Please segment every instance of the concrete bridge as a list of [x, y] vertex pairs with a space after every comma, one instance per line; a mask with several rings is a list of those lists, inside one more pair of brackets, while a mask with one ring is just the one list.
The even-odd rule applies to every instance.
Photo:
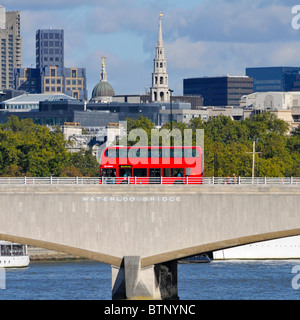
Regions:
[[114, 299], [135, 299], [139, 297], [157, 299], [177, 299], [177, 260], [191, 255], [267, 240], [291, 236], [300, 235], [300, 185], [265, 185], [261, 186], [225, 185], [221, 186], [207, 185], [190, 186], [180, 185], [157, 185], [153, 186], [117, 185], [110, 186], [98, 185], [0, 185], [0, 239], [46, 248], [92, 259], [112, 265], [112, 295]]

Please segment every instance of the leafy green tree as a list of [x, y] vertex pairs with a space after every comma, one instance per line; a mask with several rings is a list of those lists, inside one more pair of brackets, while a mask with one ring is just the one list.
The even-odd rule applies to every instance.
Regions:
[[[192, 129], [193, 142], [194, 146], [196, 142], [196, 129], [204, 129], [205, 153], [205, 172], [206, 176], [225, 176], [234, 174], [242, 176], [252, 176], [252, 151], [253, 141], [256, 141], [256, 152], [260, 152], [256, 156], [255, 175], [260, 176], [280, 177], [287, 176], [300, 176], [300, 134], [300, 126], [293, 134], [289, 134], [289, 126], [285, 121], [278, 119], [274, 114], [268, 113], [264, 113], [238, 122], [222, 115], [217, 118], [212, 118], [205, 122], [198, 118], [192, 119], [188, 125], [181, 123], [177, 123], [173, 122], [173, 128], [182, 134], [182, 142], [185, 129]], [[150, 137], [150, 130], [154, 128], [154, 124], [146, 118], [141, 117], [137, 120], [129, 120], [128, 132], [133, 128], [144, 128]], [[161, 129], [170, 130], [170, 123], [166, 123]], [[153, 132], [159, 135], [159, 129]], [[149, 138], [149, 146], [151, 142]]]
[[[147, 117], [139, 116], [139, 118], [137, 119], [126, 118], [127, 124], [127, 136], [135, 129], [143, 129], [145, 132], [147, 136], [148, 140], [148, 145], [151, 145], [151, 130], [155, 129], [155, 127], [154, 123], [150, 121]], [[127, 144], [130, 146], [131, 146], [138, 143], [141, 140], [138, 137], [136, 141], [131, 141], [127, 140]], [[121, 144], [127, 145], [125, 141], [121, 141]]]
[[[5, 176], [34, 176], [38, 177], [53, 176], [60, 176], [66, 174], [70, 175], [72, 171], [75, 175], [89, 176], [87, 175], [98, 176], [98, 164], [96, 159], [91, 152], [80, 152], [77, 154], [70, 154], [65, 147], [65, 143], [62, 133], [58, 130], [50, 131], [46, 126], [35, 125], [31, 119], [20, 120], [15, 116], [11, 116], [5, 124], [0, 125], [0, 175]], [[67, 171], [68, 166], [73, 170]]]
[[[76, 153], [72, 153], [70, 156], [70, 160], [69, 162], [68, 169], [64, 171], [64, 174], [68, 173], [69, 176], [72, 169], [73, 171], [73, 175], [75, 172], [76, 176], [95, 177], [99, 176], [99, 165], [96, 158], [92, 153], [92, 150], [80, 150], [82, 151]], [[75, 167], [77, 170], [79, 171], [75, 171]]]

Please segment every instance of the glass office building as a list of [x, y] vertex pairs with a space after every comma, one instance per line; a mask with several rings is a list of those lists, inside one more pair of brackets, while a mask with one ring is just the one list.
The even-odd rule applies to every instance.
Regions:
[[15, 89], [20, 90], [24, 90], [31, 93], [60, 94], [64, 93], [74, 98], [82, 100], [87, 100], [86, 78], [86, 72], [85, 68], [64, 68], [64, 30], [58, 29], [47, 29], [45, 30], [37, 30], [36, 35], [36, 68], [16, 68], [14, 72], [15, 76]]
[[254, 92], [283, 91], [293, 91], [297, 77], [300, 72], [300, 67], [262, 67], [258, 68], [246, 68], [246, 75], [254, 79], [253, 88], [254, 86]]
[[184, 79], [183, 86], [184, 91], [184, 95], [201, 95], [203, 98], [203, 106], [234, 106], [239, 107], [240, 103], [240, 100], [243, 95], [247, 95], [253, 93], [253, 79], [245, 76], [222, 76], [220, 77], [207, 77]]

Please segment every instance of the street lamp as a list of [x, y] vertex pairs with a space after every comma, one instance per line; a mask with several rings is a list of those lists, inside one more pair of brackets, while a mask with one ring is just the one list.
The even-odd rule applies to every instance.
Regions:
[[251, 152], [247, 152], [247, 154], [252, 154], [252, 184], [254, 184], [255, 170], [255, 156], [256, 154], [260, 154], [262, 152], [256, 152], [256, 140], [254, 140], [253, 143], [253, 151]]

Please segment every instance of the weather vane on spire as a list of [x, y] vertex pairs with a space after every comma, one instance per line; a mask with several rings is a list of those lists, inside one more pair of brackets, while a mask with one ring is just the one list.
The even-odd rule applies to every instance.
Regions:
[[106, 57], [104, 55], [102, 58], [102, 68], [105, 68], [105, 61]]

